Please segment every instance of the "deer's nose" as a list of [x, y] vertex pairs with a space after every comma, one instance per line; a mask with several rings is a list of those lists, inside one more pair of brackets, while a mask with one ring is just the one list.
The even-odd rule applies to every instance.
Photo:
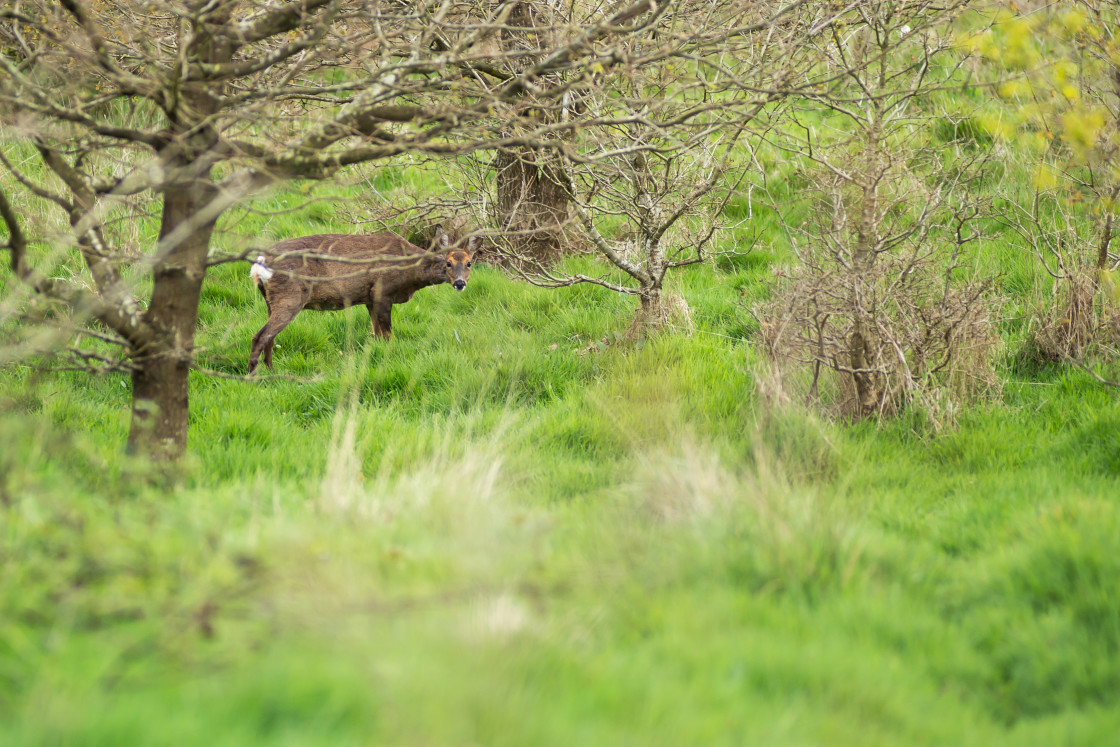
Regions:
[[466, 281], [462, 280], [456, 280], [453, 282], [453, 286], [456, 290], [460, 291], [464, 290], [466, 285]]

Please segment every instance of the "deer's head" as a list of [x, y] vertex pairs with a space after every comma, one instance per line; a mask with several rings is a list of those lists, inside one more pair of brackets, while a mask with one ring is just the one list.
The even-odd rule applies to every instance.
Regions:
[[437, 229], [436, 243], [439, 253], [444, 256], [445, 264], [446, 281], [458, 291], [464, 290], [469, 279], [473, 259], [481, 243], [480, 237], [474, 236], [469, 236], [465, 244], [465, 248], [461, 248], [457, 245], [452, 245], [449, 236], [440, 229]]

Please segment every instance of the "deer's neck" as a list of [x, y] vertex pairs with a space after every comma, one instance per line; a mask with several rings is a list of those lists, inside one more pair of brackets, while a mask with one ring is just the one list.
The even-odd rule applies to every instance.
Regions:
[[429, 253], [422, 256], [417, 263], [403, 271], [404, 276], [402, 284], [406, 290], [413, 292], [425, 287], [446, 282], [446, 274], [443, 270], [446, 259], [442, 255]]
[[447, 282], [447, 275], [444, 269], [445, 264], [447, 260], [442, 254], [434, 253], [426, 255], [422, 264], [427, 280], [426, 285], [433, 285]]

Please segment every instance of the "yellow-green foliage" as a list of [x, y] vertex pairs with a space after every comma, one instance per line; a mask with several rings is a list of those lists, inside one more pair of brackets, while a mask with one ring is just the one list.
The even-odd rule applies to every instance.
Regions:
[[1002, 11], [979, 32], [961, 34], [958, 44], [1000, 70], [1002, 78], [994, 90], [1011, 105], [1001, 109], [1003, 116], [989, 119], [993, 133], [1007, 139], [1018, 138], [1017, 147], [1041, 156], [1051, 149], [1055, 137], [1068, 146], [1068, 158], [1075, 164], [1090, 165], [1118, 144], [1116, 124], [1103, 101], [1114, 94], [1114, 75], [1120, 64], [1120, 51], [1114, 39], [1104, 36], [1101, 29], [1120, 20], [1116, 7], [1103, 3], [1102, 15], [1089, 20], [1081, 7], [1060, 7], [1047, 13]]

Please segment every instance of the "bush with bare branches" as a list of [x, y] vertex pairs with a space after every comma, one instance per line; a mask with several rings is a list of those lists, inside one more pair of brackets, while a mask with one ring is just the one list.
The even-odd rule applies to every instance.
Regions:
[[915, 399], [934, 407], [971, 398], [995, 384], [991, 363], [996, 338], [983, 284], [957, 279], [968, 245], [978, 238], [972, 223], [980, 214], [975, 187], [984, 170], [985, 154], [962, 147], [936, 150], [928, 144], [927, 130], [914, 124], [934, 121], [920, 109], [930, 89], [947, 85], [952, 80], [951, 47], [942, 33], [942, 9], [927, 2], [878, 4], [868, 8], [859, 27], [831, 36], [824, 51], [846, 73], [834, 90], [794, 117], [799, 122], [816, 117], [816, 122], [773, 139], [773, 145], [800, 160], [808, 187], [809, 219], [789, 231], [800, 264], [779, 274], [780, 281], [772, 299], [757, 311], [764, 346], [785, 384], [804, 383], [804, 395], [829, 411], [851, 417], [890, 415]]

